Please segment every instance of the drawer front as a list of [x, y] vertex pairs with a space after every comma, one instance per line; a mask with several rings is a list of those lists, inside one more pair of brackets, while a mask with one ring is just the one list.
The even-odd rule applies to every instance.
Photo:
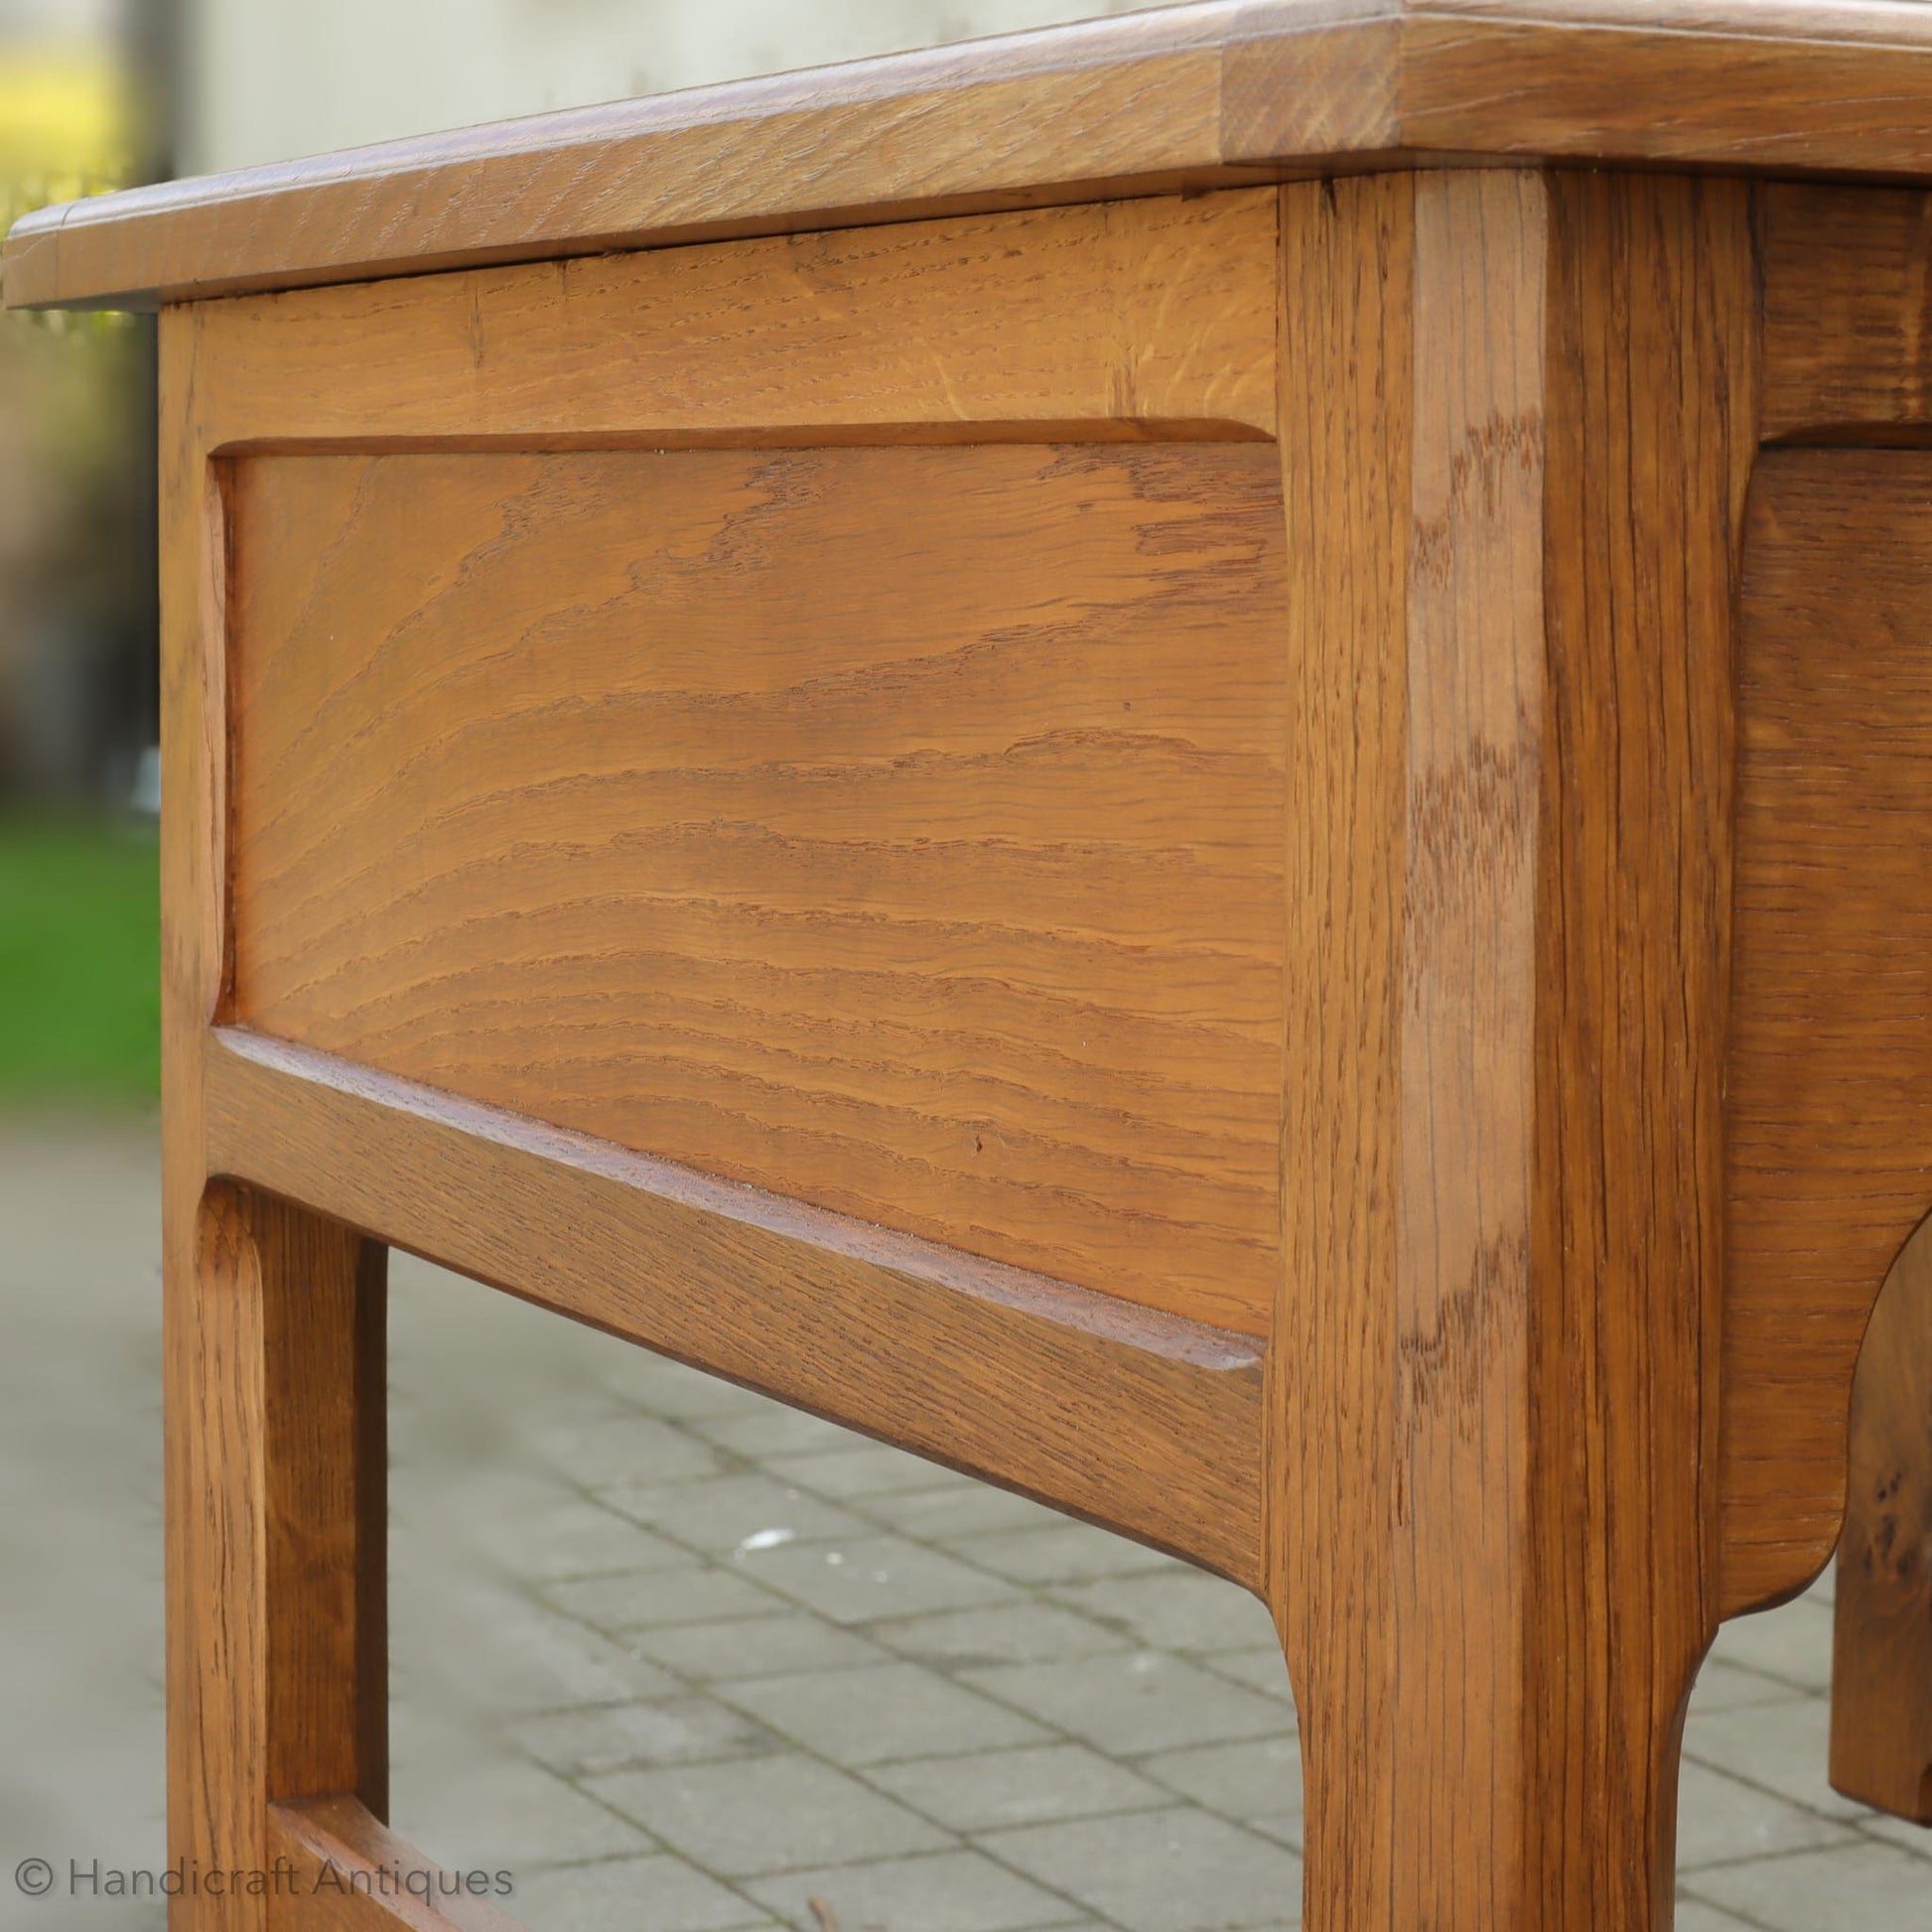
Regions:
[[466, 1095], [1138, 1302], [1262, 1334], [1279, 1265], [1284, 886], [1284, 531], [1277, 449], [1269, 442], [994, 443], [244, 455], [230, 465], [233, 1011], [247, 1025]]

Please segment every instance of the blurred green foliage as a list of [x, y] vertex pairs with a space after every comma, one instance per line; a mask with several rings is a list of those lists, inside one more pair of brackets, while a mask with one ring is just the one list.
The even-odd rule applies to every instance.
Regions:
[[[159, 1090], [158, 850], [153, 825], [17, 807], [0, 814], [0, 1103], [151, 1104]], [[36, 618], [53, 607], [85, 616], [102, 601], [126, 537], [112, 513], [125, 489], [138, 373], [133, 333], [123, 316], [8, 316], [0, 322], [0, 786], [20, 765], [18, 734], [33, 727], [20, 695], [31, 676]], [[0, 45], [0, 227], [41, 205], [104, 191], [127, 178], [140, 120], [118, 50], [104, 44]]]
[[151, 825], [42, 815], [0, 815], [0, 1104], [54, 1100], [148, 1104], [159, 1093], [159, 943], [157, 839]]

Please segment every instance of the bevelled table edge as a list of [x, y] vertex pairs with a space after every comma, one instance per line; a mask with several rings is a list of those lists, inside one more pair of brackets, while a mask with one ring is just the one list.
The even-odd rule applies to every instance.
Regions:
[[1401, 166], [1546, 160], [1932, 181], [1932, 13], [1905, 0], [1211, 0], [1193, 4], [510, 121], [111, 195], [42, 210], [14, 225], [3, 257], [7, 307], [120, 308], [561, 256]]

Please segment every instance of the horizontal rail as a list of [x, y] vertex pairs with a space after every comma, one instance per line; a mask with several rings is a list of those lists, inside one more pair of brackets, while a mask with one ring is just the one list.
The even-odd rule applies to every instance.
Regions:
[[1250, 1338], [996, 1263], [597, 1141], [241, 1029], [214, 1030], [205, 1059], [208, 1173], [261, 1188], [512, 1294], [1172, 1552], [1254, 1588], [1260, 1574], [1261, 1347]]
[[381, 1825], [352, 1796], [271, 1805], [267, 1863], [276, 1876], [271, 1917], [277, 1932], [524, 1932], [522, 1927], [489, 1901], [499, 1873], [447, 1873]]

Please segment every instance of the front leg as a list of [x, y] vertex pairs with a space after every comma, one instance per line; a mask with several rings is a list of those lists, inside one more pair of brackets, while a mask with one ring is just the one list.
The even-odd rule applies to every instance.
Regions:
[[1723, 1220], [1721, 1090], [1730, 813], [1729, 592], [1750, 432], [1753, 297], [1747, 200], [1735, 183], [1493, 172], [1371, 178], [1284, 191], [1283, 451], [1295, 601], [1288, 629], [1300, 709], [1291, 750], [1285, 1272], [1272, 1344], [1271, 1587], [1302, 1715], [1307, 1812], [1306, 1922], [1312, 1932], [1661, 1932], [1671, 1923], [1678, 1745], [1685, 1699], [1716, 1622], [1717, 1290]]

